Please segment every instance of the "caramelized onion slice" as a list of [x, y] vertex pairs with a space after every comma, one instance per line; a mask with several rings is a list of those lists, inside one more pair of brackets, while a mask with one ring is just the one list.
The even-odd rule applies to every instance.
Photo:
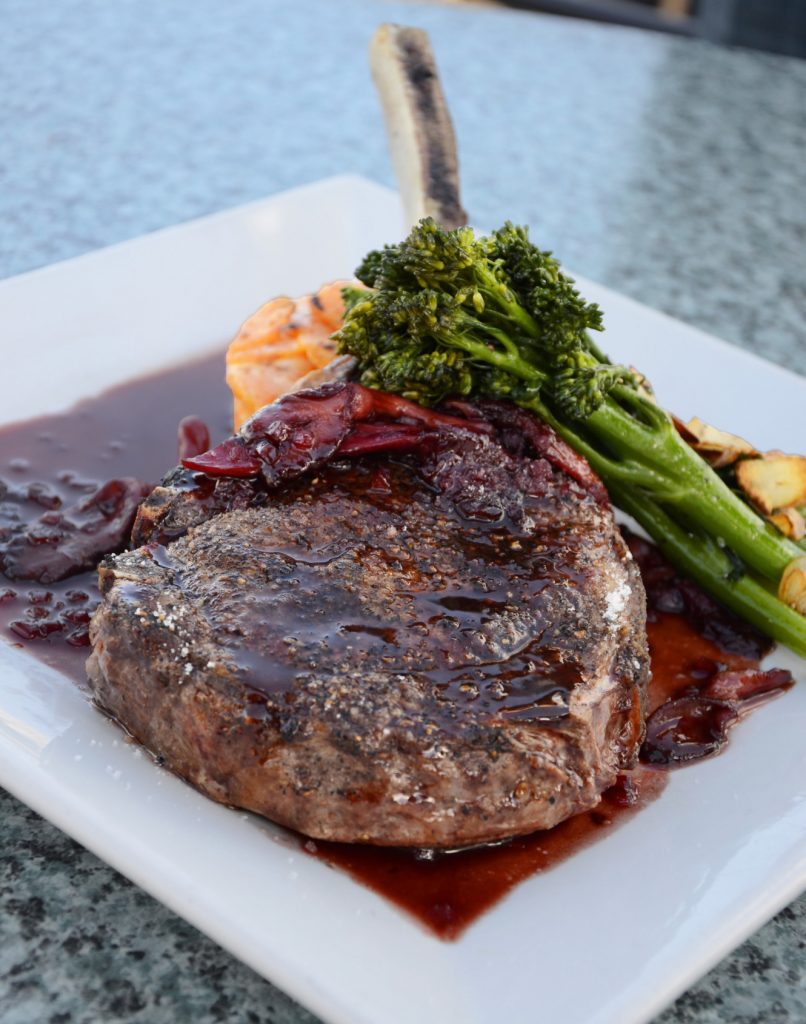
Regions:
[[646, 763], [658, 765], [680, 764], [710, 756], [718, 752], [727, 741], [730, 728], [743, 716], [763, 701], [783, 692], [794, 684], [790, 671], [781, 669], [718, 671], [703, 688], [663, 703], [648, 719], [645, 738], [639, 758]]

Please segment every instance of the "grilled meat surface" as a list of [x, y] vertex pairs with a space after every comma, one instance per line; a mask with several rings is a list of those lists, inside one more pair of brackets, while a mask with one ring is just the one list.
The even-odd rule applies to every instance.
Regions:
[[648, 674], [643, 584], [599, 488], [573, 468], [562, 469], [563, 443], [526, 414], [494, 402], [479, 410], [493, 428], [488, 434], [452, 425], [433, 432], [428, 443], [412, 454], [338, 457], [270, 489], [255, 479], [217, 479], [178, 469], [142, 508], [136, 531], [139, 548], [107, 559], [99, 571], [104, 600], [93, 620], [89, 675], [98, 703], [171, 768], [216, 800], [254, 811], [316, 838], [387, 845], [457, 847], [546, 828], [592, 805], [636, 755], [643, 733], [643, 693]]

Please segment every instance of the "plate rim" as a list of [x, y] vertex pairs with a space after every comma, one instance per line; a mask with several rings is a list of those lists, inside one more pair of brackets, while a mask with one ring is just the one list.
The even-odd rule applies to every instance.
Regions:
[[[390, 190], [359, 175], [337, 175], [224, 210], [167, 227], [65, 260], [27, 271], [0, 281], [0, 299], [9, 286], [13, 287], [22, 280], [43, 279], [69, 265], [83, 265], [103, 257], [113, 251], [127, 250], [165, 235], [182, 233], [190, 227], [199, 228], [211, 222], [225, 223], [229, 219], [263, 209], [267, 203], [284, 201], [304, 193], [317, 193], [329, 187], [363, 190], [366, 186], [386, 194], [391, 199], [395, 194]], [[724, 926], [725, 935], [711, 956], [691, 966], [688, 972], [677, 971], [677, 978], [649, 1002], [644, 1003], [629, 1020], [642, 1024], [657, 1013], [798, 894], [806, 883], [806, 844], [803, 845], [801, 867], [793, 869], [785, 884], [779, 878], [773, 900], [760, 901], [753, 912], [745, 915], [740, 927], [734, 926], [729, 936], [728, 924]], [[188, 915], [186, 905], [161, 895], [156, 897], [173, 911], [208, 934], [219, 944], [326, 1020], [339, 1024], [356, 1024], [356, 1008], [336, 1001], [334, 994], [307, 987], [311, 980], [297, 975], [293, 964], [274, 965], [270, 975], [263, 964], [240, 949], [232, 949], [238, 944], [211, 932], [209, 927], [200, 925]], [[731, 356], [740, 355], [779, 373], [803, 387], [806, 380], [787, 368], [769, 362], [664, 313], [652, 310], [653, 315], [661, 317], [676, 327], [680, 324], [730, 351]], [[3, 783], [12, 793], [67, 833], [76, 836], [65, 814], [60, 821], [51, 811], [40, 809], [38, 799], [30, 800], [30, 794], [18, 791], [14, 781], [4, 777]], [[148, 878], [140, 878], [129, 862], [121, 863], [105, 851], [100, 857], [153, 896]], [[14, 755], [0, 745], [0, 765], [7, 766]], [[638, 309], [647, 309], [642, 304], [626, 296], [619, 297]], [[434, 951], [451, 949], [433, 939]], [[77, 840], [97, 853], [82, 837]], [[25, 777], [24, 769], [16, 778]], [[584, 288], [584, 278], [578, 277]], [[29, 656], [21, 655], [27, 662]]]

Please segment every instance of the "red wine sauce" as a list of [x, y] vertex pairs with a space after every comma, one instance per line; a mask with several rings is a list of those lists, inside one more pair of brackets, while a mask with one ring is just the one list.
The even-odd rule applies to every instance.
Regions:
[[[178, 461], [178, 426], [185, 416], [198, 415], [210, 428], [215, 440], [229, 435], [231, 424], [231, 397], [224, 381], [224, 355], [218, 354], [120, 385], [65, 412], [0, 427], [0, 526], [19, 515], [28, 523], [50, 511], [69, 506], [112, 478], [131, 477], [154, 484]], [[0, 634], [83, 685], [85, 681], [84, 665], [88, 652], [87, 623], [99, 599], [95, 568], [54, 583], [43, 584], [24, 580], [9, 580], [0, 575]]]
[[665, 785], [668, 773], [640, 766], [606, 792], [596, 808], [573, 817], [552, 829], [496, 844], [449, 852], [376, 847], [306, 840], [302, 847], [309, 853], [341, 869], [410, 914], [443, 940], [454, 940], [474, 921], [518, 884], [533, 875], [553, 866], [605, 835], [658, 796]]
[[[612, 831], [661, 794], [669, 775], [665, 770], [641, 764], [607, 791], [597, 808], [573, 817], [554, 828], [497, 845], [450, 853], [378, 848], [308, 841], [303, 846], [308, 852], [338, 867], [411, 914], [443, 940], [454, 940], [475, 920], [524, 879], [553, 866]], [[647, 624], [654, 680], [650, 683], [648, 706], [650, 711], [702, 681], [704, 658], [732, 668], [756, 668], [759, 660], [726, 652], [702, 635], [682, 615], [663, 613]]]
[[[223, 355], [219, 354], [119, 386], [68, 411], [0, 429], [0, 529], [15, 518], [31, 523], [48, 510], [71, 505], [112, 478], [131, 477], [154, 484], [178, 461], [177, 428], [185, 416], [199, 417], [210, 429], [213, 443], [229, 434], [231, 400], [225, 384]], [[490, 846], [450, 852], [389, 849], [299, 840], [307, 852], [341, 869], [404, 909], [442, 939], [453, 939], [519, 882], [556, 864], [612, 830], [662, 792], [667, 773], [642, 764], [605, 793], [598, 806], [549, 830]], [[710, 607], [702, 611], [703, 596], [656, 559], [651, 544], [643, 549], [651, 573], [649, 636], [654, 677], [649, 692], [649, 711], [700, 686], [717, 671], [756, 669], [764, 649], [764, 642], [734, 643], [730, 653], [731, 641], [745, 629], [734, 623], [715, 635]], [[0, 579], [0, 634], [83, 685], [88, 620], [99, 599], [95, 569], [49, 585]], [[197, 453], [209, 442], [202, 423], [186, 420], [179, 439], [184, 453]]]

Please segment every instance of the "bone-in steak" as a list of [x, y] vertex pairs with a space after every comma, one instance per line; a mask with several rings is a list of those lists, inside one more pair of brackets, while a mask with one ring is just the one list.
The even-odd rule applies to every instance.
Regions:
[[[620, 770], [632, 763], [641, 740], [647, 664], [642, 584], [595, 477], [544, 425], [502, 403], [461, 409], [467, 419], [416, 425], [408, 415], [360, 413], [351, 412], [338, 440], [293, 472], [236, 479], [178, 470], [144, 507], [136, 532], [143, 546], [103, 562], [100, 575], [104, 601], [93, 621], [89, 674], [97, 701], [175, 771], [219, 801], [250, 809], [317, 838], [415, 846], [458, 846], [546, 828], [595, 803]], [[385, 430], [394, 454], [375, 455]], [[267, 449], [245, 430], [253, 454]], [[237, 471], [240, 455], [224, 453]], [[280, 446], [276, 428], [264, 432]]]

